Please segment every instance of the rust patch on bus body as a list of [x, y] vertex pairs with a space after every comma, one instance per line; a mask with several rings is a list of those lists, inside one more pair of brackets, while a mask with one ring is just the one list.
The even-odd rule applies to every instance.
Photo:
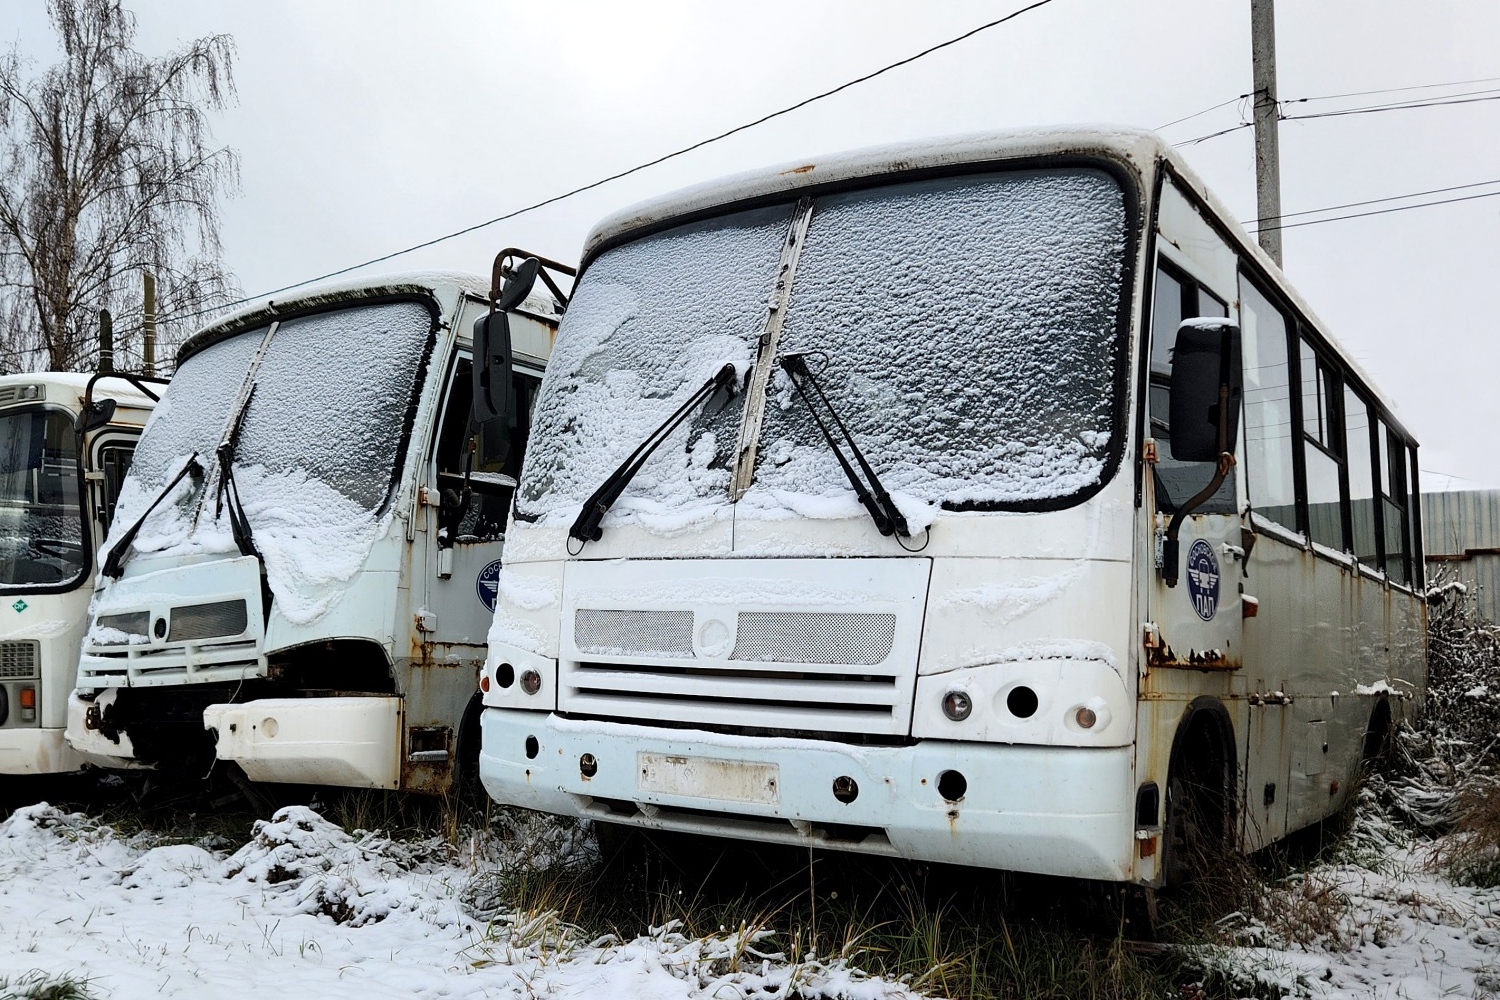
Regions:
[[[458, 736], [465, 709], [474, 691], [452, 683], [453, 671], [461, 671], [474, 678], [473, 690], [477, 691], [478, 672], [483, 663], [484, 647], [471, 644], [420, 640], [421, 632], [412, 632], [410, 665], [404, 693], [403, 751], [401, 758], [401, 789], [426, 794], [443, 794], [449, 791], [457, 774]], [[464, 693], [457, 699], [450, 694], [456, 687]]]
[[783, 172], [783, 175], [797, 174], [799, 175], [809, 173], [816, 169], [816, 164], [807, 164], [802, 166], [791, 168]]

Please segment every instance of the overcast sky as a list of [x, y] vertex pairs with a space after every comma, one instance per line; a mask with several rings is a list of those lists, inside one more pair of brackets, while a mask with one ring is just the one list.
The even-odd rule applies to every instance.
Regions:
[[[193, 37], [222, 32], [235, 38], [239, 105], [219, 117], [214, 134], [241, 154], [242, 191], [223, 208], [226, 257], [246, 293], [268, 291], [475, 224], [757, 118], [1022, 7], [1025, 2], [816, 2], [499, 2], [495, 0], [136, 0], [140, 48], [157, 55]], [[812, 106], [620, 182], [372, 269], [438, 267], [487, 272], [495, 251], [514, 244], [571, 263], [595, 220], [635, 201], [716, 176], [861, 146], [1017, 125], [1105, 122], [1156, 128], [1225, 101], [1227, 106], [1162, 130], [1169, 141], [1182, 142], [1238, 124], [1251, 86], [1249, 0], [1055, 0], [1047, 6]], [[1421, 443], [1425, 489], [1500, 487], [1499, 327], [1492, 295], [1500, 275], [1500, 196], [1288, 229], [1284, 235], [1286, 271], [1326, 325], [1377, 381]], [[1500, 89], [1500, 3], [1469, 0], [1284, 0], [1277, 8], [1278, 89], [1283, 100], [1472, 81], [1456, 86], [1289, 105], [1292, 115]], [[1281, 128], [1283, 211], [1290, 213], [1486, 181], [1496, 184], [1432, 198], [1500, 191], [1500, 100], [1284, 122]], [[1186, 157], [1243, 221], [1255, 216], [1251, 129], [1182, 147]], [[42, 66], [56, 59], [42, 0], [2, 0], [0, 45], [18, 44]]]

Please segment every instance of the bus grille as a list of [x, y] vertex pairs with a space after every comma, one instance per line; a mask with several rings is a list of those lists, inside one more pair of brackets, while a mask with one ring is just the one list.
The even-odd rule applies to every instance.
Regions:
[[[130, 636], [136, 636], [146, 640], [149, 636], [149, 613], [144, 611], [119, 614], [97, 616], [96, 627], [103, 629], [112, 629]], [[116, 645], [120, 643], [108, 642], [103, 645]]]
[[39, 655], [39, 642], [32, 640], [0, 642], [0, 679], [23, 679], [36, 677]]
[[692, 611], [608, 610], [581, 608], [575, 612], [574, 643], [581, 652], [596, 655], [669, 656], [693, 657], [692, 633], [694, 616]]
[[[579, 660], [563, 660], [560, 709], [615, 718], [668, 718], [681, 723], [800, 732], [904, 735], [909, 723], [910, 691], [898, 679], [913, 666], [890, 662], [896, 627], [895, 613], [743, 612], [737, 618], [733, 651], [716, 657], [694, 657], [692, 644], [693, 612], [590, 612], [592, 618], [588, 632], [574, 627]], [[629, 624], [620, 632], [609, 632], [601, 624], [610, 620]], [[657, 631], [642, 629], [648, 620], [657, 622]], [[616, 657], [633, 657], [636, 662], [609, 662]], [[670, 636], [665, 615], [673, 615]], [[671, 651], [645, 649], [672, 645]], [[653, 655], [657, 662], [638, 662]]]
[[241, 635], [248, 625], [246, 602], [241, 599], [171, 608], [170, 621], [167, 642], [189, 642], [208, 638]]
[[779, 612], [748, 612], [739, 614], [736, 645], [731, 658], [738, 661], [870, 665], [884, 661], [891, 651], [897, 619], [894, 614]]

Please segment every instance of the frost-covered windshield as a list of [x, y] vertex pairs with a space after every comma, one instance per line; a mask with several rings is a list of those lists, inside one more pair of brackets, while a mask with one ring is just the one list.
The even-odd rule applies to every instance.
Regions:
[[[1116, 396], [1117, 346], [1126, 217], [1122, 191], [1112, 176], [1096, 169], [1017, 172], [906, 184], [821, 198], [814, 212], [780, 343], [780, 354], [808, 353], [807, 364], [892, 495], [926, 504], [1010, 506], [1065, 498], [1099, 482], [1109, 450]], [[745, 505], [783, 507], [789, 497], [849, 497], [849, 482], [783, 371], [776, 372], [764, 421], [755, 487]]]
[[[907, 513], [928, 505], [1012, 509], [1063, 502], [1101, 482], [1115, 440], [1128, 212], [1121, 184], [1105, 170], [1081, 167], [994, 173], [890, 185], [818, 198], [796, 272], [777, 354], [807, 353], [809, 367], [886, 486]], [[745, 362], [764, 328], [791, 205], [667, 231], [605, 252], [586, 271], [558, 338], [538, 412], [522, 488], [521, 515], [563, 521], [660, 419], [725, 361]], [[740, 500], [736, 517], [861, 516], [847, 477], [780, 369], [770, 381], [753, 488]], [[728, 504], [729, 456], [746, 405], [740, 398], [710, 426], [695, 424], [664, 444], [609, 514], [651, 527], [678, 524], [689, 509]]]
[[[594, 261], [571, 301], [536, 407], [517, 511], [521, 518], [576, 515], [581, 504], [658, 425], [728, 362], [748, 367], [763, 325], [791, 210], [780, 207], [743, 213], [679, 228], [607, 251]], [[667, 531], [728, 504], [729, 468], [745, 400], [741, 392], [715, 414], [695, 414], [673, 433], [638, 473], [610, 516], [630, 515]]]
[[[245, 415], [234, 467], [235, 482], [275, 592], [292, 618], [326, 608], [327, 585], [352, 575], [367, 552], [389, 492], [413, 392], [432, 330], [433, 312], [418, 302], [396, 302], [339, 309], [283, 321], [275, 330], [254, 380], [255, 391]], [[266, 327], [260, 327], [206, 347], [183, 362], [143, 434], [118, 505], [109, 543], [135, 521], [196, 450], [207, 473], [195, 486], [187, 479], [146, 521], [133, 546], [139, 552], [235, 552], [227, 512], [216, 518], [217, 471], [214, 455]]]
[[61, 584], [79, 578], [84, 568], [82, 513], [79, 501], [75, 437], [70, 416], [61, 411], [33, 410], [0, 414], [0, 586]]

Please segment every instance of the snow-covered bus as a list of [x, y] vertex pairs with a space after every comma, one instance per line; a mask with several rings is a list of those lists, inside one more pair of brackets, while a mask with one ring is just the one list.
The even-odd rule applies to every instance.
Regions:
[[592, 232], [537, 404], [483, 676], [481, 780], [496, 801], [619, 824], [1155, 886], [1182, 869], [1193, 839], [1253, 850], [1341, 808], [1366, 753], [1421, 700], [1426, 671], [1415, 445], [1375, 387], [1179, 156], [1149, 132], [1083, 129], [1030, 131], [905, 145], [801, 163], [697, 188], [617, 215]]
[[495, 285], [467, 275], [421, 274], [358, 281], [253, 304], [199, 332], [181, 348], [172, 386], [147, 427], [120, 495], [119, 514], [102, 550], [98, 588], [68, 713], [67, 741], [88, 763], [111, 768], [152, 767], [206, 775], [216, 760], [235, 762], [251, 780], [440, 792], [449, 788], [464, 757], [477, 754], [477, 678], [492, 612], [506, 519], [527, 437], [529, 411], [562, 309], [562, 294], [502, 297], [502, 273], [518, 267], [534, 279], [538, 261], [508, 250], [496, 260]]
[[64, 742], [67, 702], [88, 617], [96, 548], [106, 532], [137, 438], [166, 380], [124, 373], [25, 373], [0, 376], [0, 616], [6, 621], [0, 628], [0, 775], [51, 774], [76, 771], [82, 762]]

